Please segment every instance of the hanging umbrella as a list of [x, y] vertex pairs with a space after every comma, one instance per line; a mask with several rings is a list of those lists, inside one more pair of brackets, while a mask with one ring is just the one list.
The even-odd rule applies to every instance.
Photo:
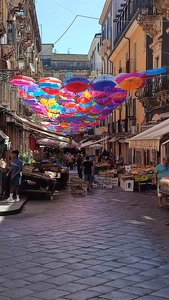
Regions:
[[114, 100], [117, 100], [122, 99], [126, 97], [127, 97], [127, 91], [121, 90], [123, 89], [115, 88], [114, 88], [111, 95]]
[[136, 72], [131, 72], [133, 73], [126, 73], [116, 78], [116, 82], [119, 84], [124, 80], [128, 79], [129, 78], [138, 78], [136, 77], [141, 78], [142, 78], [142, 75], [140, 73]]
[[14, 79], [18, 80], [22, 80], [29, 81], [34, 83], [36, 81], [31, 77], [30, 77], [22, 75], [15, 75], [12, 77], [12, 81]]
[[52, 84], [52, 82], [57, 84], [61, 84], [62, 86], [62, 81], [59, 79], [55, 77], [45, 77], [40, 79], [39, 78], [38, 83], [49, 82], [51, 82]]
[[38, 105], [37, 99], [24, 99], [24, 102], [31, 106], [32, 105]]
[[91, 82], [93, 89], [99, 91], [104, 92], [108, 91], [107, 92], [113, 89], [113, 88], [116, 84], [115, 80], [113, 75], [108, 74], [104, 74], [99, 76]]
[[42, 98], [41, 97], [40, 102], [41, 104], [48, 107], [51, 107], [57, 104], [57, 102], [55, 98], [48, 99]]
[[44, 92], [50, 95], [55, 95], [55, 96], [59, 95], [60, 89], [58, 88], [54, 88], [50, 86], [51, 87], [41, 87]]
[[114, 87], [116, 86], [116, 82], [107, 80], [102, 80], [104, 81], [99, 81], [95, 83], [92, 84], [94, 90], [102, 92], [111, 92]]
[[89, 81], [87, 79], [78, 77], [75, 77], [70, 79], [65, 82], [64, 86], [68, 91], [76, 93], [83, 92], [87, 89], [89, 85]]
[[18, 86], [31, 86], [35, 84], [31, 81], [27, 80], [26, 80], [19, 78], [14, 78], [10, 80], [10, 84], [12, 84]]
[[125, 79], [119, 83], [120, 87], [124, 90], [128, 91], [135, 90], [139, 89], [143, 83], [143, 79], [139, 77], [129, 77]]
[[163, 67], [164, 68], [160, 68], [150, 69], [142, 72], [140, 73], [144, 76], [142, 77], [149, 79], [149, 77], [152, 78], [165, 73], [167, 72], [167, 68]]
[[100, 81], [102, 82], [103, 81], [114, 81], [115, 77], [113, 75], [109, 74], [102, 74], [104, 75], [99, 75], [98, 77], [94, 79], [92, 83], [96, 83]]
[[28, 92], [29, 95], [35, 97], [48, 96], [47, 92], [46, 94], [45, 91], [41, 90], [43, 89], [38, 88], [38, 89], [32, 92]]
[[90, 90], [89, 93], [93, 98], [101, 98], [106, 96], [104, 92], [95, 90]]
[[102, 106], [106, 106], [110, 104], [112, 100], [112, 98], [110, 97], [106, 97], [102, 98], [98, 98], [93, 100], [98, 104]]
[[90, 97], [81, 96], [76, 99], [76, 102], [80, 104], [85, 104], [90, 103], [90, 102], [93, 98], [90, 94]]
[[31, 99], [35, 97], [28, 95], [25, 91], [21, 90], [18, 90], [18, 93], [21, 98], [26, 99]]

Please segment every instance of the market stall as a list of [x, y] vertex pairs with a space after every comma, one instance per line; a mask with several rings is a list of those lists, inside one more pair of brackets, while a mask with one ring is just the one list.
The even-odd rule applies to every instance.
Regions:
[[22, 181], [21, 188], [22, 192], [27, 192], [46, 193], [51, 196], [50, 197], [52, 200], [56, 187], [65, 187], [69, 178], [69, 173], [67, 167], [63, 166], [62, 164], [56, 163], [55, 164], [48, 161], [46, 161], [47, 162], [33, 164], [31, 165], [25, 165], [23, 166], [22, 177]]
[[136, 185], [138, 186], [138, 190], [141, 191], [141, 185], [144, 185], [151, 184], [153, 180], [155, 167], [151, 166], [142, 166], [133, 165], [129, 168], [128, 172], [126, 167], [125, 170], [123, 174], [121, 175], [120, 184], [120, 185], [123, 190], [130, 191], [134, 191], [134, 189], [136, 186]]

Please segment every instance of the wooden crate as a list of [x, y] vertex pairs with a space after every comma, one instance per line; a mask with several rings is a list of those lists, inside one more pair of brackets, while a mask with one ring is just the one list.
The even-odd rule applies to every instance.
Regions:
[[82, 179], [78, 178], [70, 178], [70, 186], [72, 194], [76, 196], [76, 195], [80, 194], [85, 195], [85, 183]]

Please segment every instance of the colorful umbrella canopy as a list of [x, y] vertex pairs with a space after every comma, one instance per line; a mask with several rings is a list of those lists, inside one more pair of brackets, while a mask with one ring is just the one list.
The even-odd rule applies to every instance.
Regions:
[[88, 129], [98, 125], [100, 120], [106, 119], [109, 114], [126, 100], [128, 90], [129, 91], [143, 88], [146, 84], [148, 79], [158, 76], [166, 72], [167, 68], [157, 68], [159, 69], [148, 70], [141, 73], [122, 73], [115, 76], [108, 74], [101, 75], [91, 82], [84, 78], [73, 77], [64, 84], [64, 89], [62, 86], [62, 82], [59, 78], [50, 77], [42, 78], [36, 83], [33, 78], [20, 75], [18, 76], [14, 76], [11, 80], [11, 84], [15, 85], [19, 87], [18, 93], [25, 103], [29, 105], [34, 112], [39, 114], [42, 120], [43, 121], [47, 121], [46, 128], [56, 132], [61, 132], [66, 135], [87, 131]]

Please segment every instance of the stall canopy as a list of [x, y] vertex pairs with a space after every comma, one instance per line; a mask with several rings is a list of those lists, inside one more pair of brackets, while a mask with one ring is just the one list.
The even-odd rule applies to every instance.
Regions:
[[10, 150], [10, 144], [11, 144], [9, 140], [9, 138], [1, 129], [0, 131], [0, 152], [5, 152], [6, 150]]
[[108, 138], [109, 137], [106, 137], [99, 140], [95, 141], [89, 141], [80, 145], [80, 148], [84, 148], [89, 147], [96, 144], [106, 141]]
[[56, 140], [49, 138], [43, 138], [36, 141], [37, 146], [38, 145], [51, 146], [49, 147], [60, 148], [58, 147], [65, 148], [75, 148], [79, 145], [75, 142], [73, 140], [70, 146], [70, 144], [66, 142], [62, 142], [58, 140], [54, 139]]
[[160, 143], [161, 138], [166, 134], [169, 133], [169, 119], [155, 125], [147, 130], [129, 139], [129, 146], [130, 148], [139, 149], [151, 150], [155, 150], [159, 151]]

